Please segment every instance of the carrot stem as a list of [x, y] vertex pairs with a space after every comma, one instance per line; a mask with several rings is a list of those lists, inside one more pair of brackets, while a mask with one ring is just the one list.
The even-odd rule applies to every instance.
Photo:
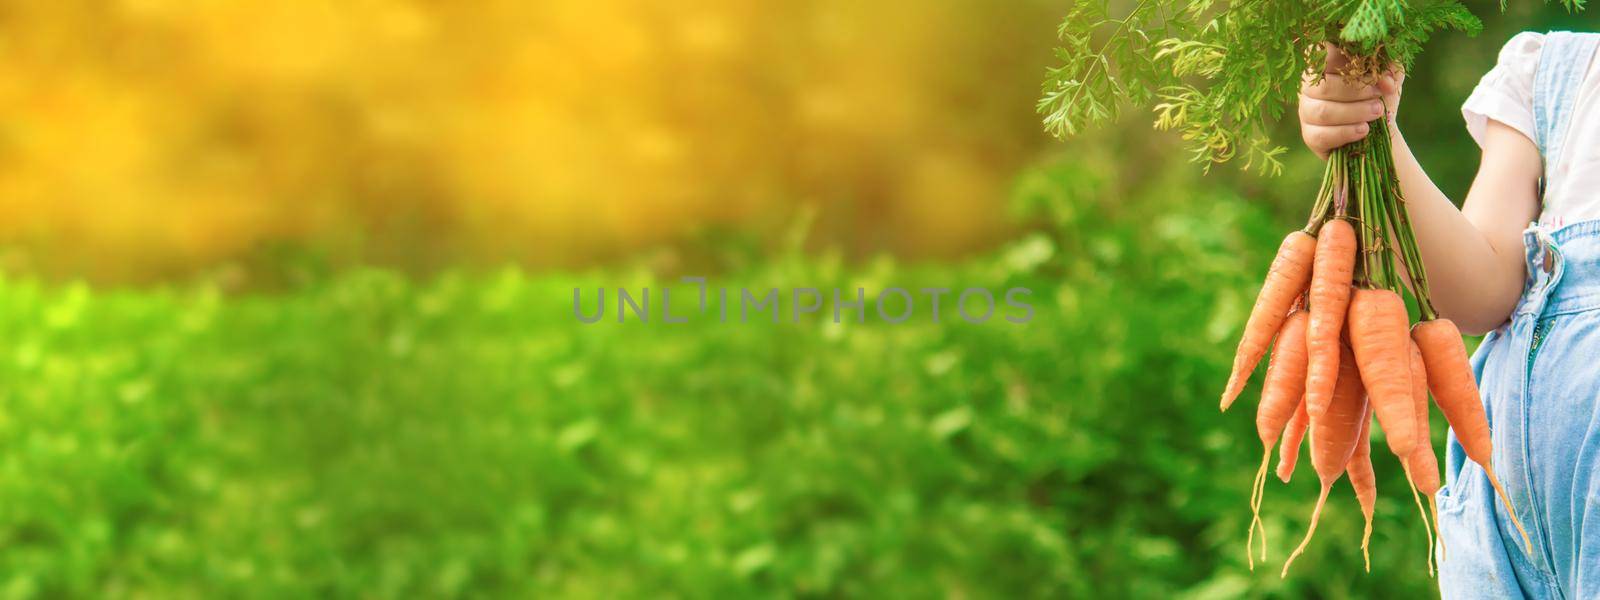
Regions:
[[1325, 169], [1307, 225], [1302, 231], [1310, 235], [1315, 236], [1322, 226], [1335, 213], [1335, 195], [1334, 190], [1336, 183], [1337, 161], [1334, 161]]
[[[1427, 321], [1437, 318], [1437, 312], [1431, 302], [1431, 294], [1424, 266], [1417, 243], [1414, 231], [1409, 220], [1409, 211], [1397, 183], [1391, 186], [1393, 202], [1388, 203], [1389, 216], [1395, 234], [1399, 257], [1411, 282], [1413, 295], [1417, 299], [1421, 320]], [[1384, 127], [1385, 133], [1378, 138], [1382, 149], [1382, 154], [1388, 164], [1392, 165], [1391, 145], [1387, 129], [1387, 123], [1380, 119], [1377, 123]], [[1393, 173], [1392, 166], [1385, 171]]]

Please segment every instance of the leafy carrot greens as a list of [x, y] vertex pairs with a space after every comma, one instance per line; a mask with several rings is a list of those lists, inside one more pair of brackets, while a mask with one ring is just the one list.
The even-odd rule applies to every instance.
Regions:
[[[1049, 69], [1038, 105], [1046, 131], [1064, 139], [1088, 126], [1114, 120], [1125, 106], [1154, 108], [1156, 128], [1180, 131], [1196, 161], [1208, 166], [1243, 156], [1246, 168], [1266, 173], [1278, 173], [1283, 148], [1269, 140], [1270, 127], [1292, 107], [1304, 73], [1322, 70], [1325, 42], [1335, 44], [1359, 60], [1352, 66], [1375, 74], [1390, 62], [1407, 68], [1434, 31], [1453, 30], [1475, 34], [1482, 28], [1479, 20], [1457, 1], [1409, 2], [1402, 0], [1140, 0], [1131, 6], [1108, 0], [1078, 0], [1059, 27], [1058, 65]], [[1562, 0], [1571, 9], [1581, 8], [1582, 0]]]

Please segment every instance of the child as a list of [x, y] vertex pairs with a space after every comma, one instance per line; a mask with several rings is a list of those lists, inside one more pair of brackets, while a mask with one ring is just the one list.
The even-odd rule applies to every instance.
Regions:
[[1600, 598], [1600, 340], [1600, 74], [1593, 58], [1600, 34], [1521, 33], [1505, 45], [1494, 68], [1485, 75], [1462, 108], [1469, 132], [1483, 150], [1479, 170], [1460, 210], [1436, 188], [1408, 148], [1396, 120], [1404, 74], [1394, 73], [1367, 87], [1347, 82], [1336, 74], [1343, 57], [1331, 51], [1327, 77], [1303, 86], [1299, 111], [1304, 142], [1319, 155], [1364, 136], [1369, 122], [1382, 115], [1393, 136], [1394, 159], [1438, 310], [1468, 333], [1488, 333], [1472, 360], [1493, 432], [1493, 463], [1533, 544], [1526, 549], [1479, 466], [1467, 460], [1452, 431], [1445, 461], [1448, 484], [1438, 494], [1441, 541], [1445, 551], [1438, 580], [1445, 598]]

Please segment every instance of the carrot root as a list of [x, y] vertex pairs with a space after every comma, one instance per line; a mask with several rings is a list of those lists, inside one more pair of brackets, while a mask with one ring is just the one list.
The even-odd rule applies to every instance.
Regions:
[[1412, 478], [1410, 468], [1406, 465], [1405, 470], [1413, 498], [1421, 517], [1428, 543], [1427, 562], [1428, 571], [1430, 578], [1434, 576], [1435, 571], [1434, 554], [1434, 537], [1433, 528], [1429, 522], [1429, 515], [1426, 508], [1421, 504], [1421, 496]]
[[1366, 517], [1365, 522], [1361, 547], [1363, 553], [1364, 563], [1364, 568], [1366, 572], [1370, 573], [1370, 560], [1369, 545], [1372, 528], [1372, 518]]
[[1505, 505], [1506, 511], [1525, 543], [1525, 549], [1529, 556], [1532, 557], [1532, 547], [1530, 539], [1519, 519], [1507, 494], [1497, 478], [1492, 466], [1485, 464], [1483, 466], [1491, 484]]
[[1429, 500], [1434, 524], [1433, 527], [1437, 533], [1438, 559], [1441, 564], [1446, 558], [1447, 548], [1440, 528], [1438, 522], [1438, 513], [1437, 502], [1435, 498], [1430, 496]]
[[1295, 559], [1303, 553], [1313, 536], [1322, 510], [1332, 487], [1325, 483], [1322, 487], [1320, 494], [1311, 517], [1311, 521], [1305, 537], [1287, 559], [1280, 573], [1280, 578], [1284, 578]]
[[1254, 558], [1252, 551], [1252, 547], [1255, 537], [1255, 532], [1259, 529], [1261, 533], [1260, 553], [1262, 562], [1266, 561], [1266, 534], [1264, 526], [1259, 518], [1260, 508], [1264, 495], [1264, 489], [1271, 452], [1271, 448], [1269, 445], [1264, 452], [1263, 459], [1252, 484], [1251, 505], [1252, 517], [1247, 538], [1246, 550], [1247, 560], [1250, 568], [1253, 572]]

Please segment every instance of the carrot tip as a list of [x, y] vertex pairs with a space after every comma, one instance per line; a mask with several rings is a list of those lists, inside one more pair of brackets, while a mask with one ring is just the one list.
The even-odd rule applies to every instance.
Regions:
[[1437, 534], [1436, 540], [1438, 547], [1438, 561], [1443, 562], [1446, 557], [1446, 545], [1440, 528], [1438, 522], [1438, 513], [1437, 502], [1435, 498], [1430, 496], [1429, 500], [1434, 524], [1433, 527]]
[[1372, 522], [1370, 517], [1368, 517], [1365, 524], [1361, 546], [1364, 560], [1365, 571], [1370, 573], [1370, 559], [1369, 546], [1372, 529]]
[[1528, 556], [1531, 557], [1533, 552], [1531, 541], [1519, 518], [1516, 513], [1514, 506], [1511, 502], [1508, 495], [1498, 480], [1491, 465], [1483, 465], [1488, 479], [1505, 506], [1505, 510], [1510, 517], [1515, 527], [1523, 539]]
[[1288, 570], [1296, 558], [1302, 554], [1312, 538], [1318, 523], [1321, 511], [1325, 503], [1331, 487], [1325, 484], [1322, 488], [1312, 514], [1310, 524], [1307, 533], [1300, 543], [1287, 559], [1280, 573], [1280, 578], [1286, 578]]
[[1251, 493], [1249, 502], [1252, 513], [1248, 528], [1246, 544], [1246, 556], [1249, 569], [1253, 572], [1254, 568], [1254, 554], [1253, 550], [1255, 533], [1259, 522], [1258, 504], [1257, 499], [1261, 475], [1258, 471], [1251, 483]]
[[1251, 570], [1253, 571], [1254, 558], [1251, 547], [1254, 540], [1256, 531], [1260, 529], [1260, 553], [1262, 562], [1266, 561], [1266, 532], [1264, 526], [1259, 517], [1261, 503], [1263, 499], [1268, 465], [1270, 461], [1271, 451], [1270, 445], [1265, 448], [1262, 462], [1252, 483], [1251, 505], [1252, 511], [1252, 518], [1246, 547], [1247, 559]]
[[[1427, 559], [1427, 567], [1430, 578], [1434, 576], [1435, 569], [1434, 564], [1434, 544], [1435, 536], [1432, 528], [1429, 523], [1429, 514], [1422, 504], [1420, 495], [1412, 477], [1410, 463], [1402, 463], [1414, 501], [1419, 511], [1424, 527], [1425, 535], [1428, 542]], [[1430, 503], [1433, 501], [1430, 496]]]
[[1243, 386], [1239, 383], [1237, 376], [1231, 376], [1221, 397], [1220, 404], [1220, 411], [1225, 412], [1229, 409], [1243, 390]]

